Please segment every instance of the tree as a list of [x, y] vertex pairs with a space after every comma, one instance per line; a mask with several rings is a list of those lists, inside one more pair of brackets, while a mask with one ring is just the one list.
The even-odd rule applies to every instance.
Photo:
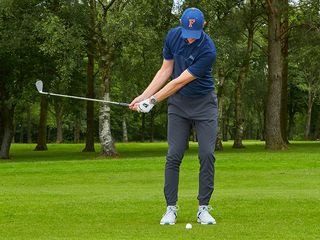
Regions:
[[319, 48], [320, 34], [319, 26], [320, 22], [320, 8], [318, 0], [304, 0], [299, 3], [300, 9], [295, 13], [294, 23], [296, 27], [292, 33], [294, 54], [291, 58], [293, 65], [293, 69], [296, 73], [294, 80], [294, 83], [296, 87], [307, 95], [305, 103], [306, 113], [304, 133], [304, 137], [307, 141], [311, 136], [310, 131], [311, 127], [312, 113], [314, 104], [320, 96], [320, 66], [319, 64], [320, 52]]
[[1, 82], [0, 96], [1, 116], [1, 128], [0, 135], [1, 143], [0, 158], [8, 159], [14, 131], [14, 124], [13, 122], [15, 109], [23, 93], [26, 89], [30, 89], [30, 82], [34, 79], [35, 73], [34, 65], [35, 67], [37, 65], [39, 58], [35, 58], [32, 56], [39, 56], [36, 40], [33, 34], [34, 26], [38, 20], [38, 16], [34, 9], [36, 8], [32, 2], [24, 0], [20, 1], [1, 1], [0, 4], [0, 61], [1, 69], [0, 74]]
[[259, 9], [258, 3], [254, 0], [250, 0], [250, 2], [245, 5], [243, 9], [243, 14], [242, 19], [243, 19], [246, 31], [245, 36], [246, 34], [246, 39], [247, 45], [243, 53], [243, 57], [240, 62], [239, 71], [236, 82], [235, 87], [235, 137], [234, 141], [233, 148], [243, 148], [242, 140], [244, 136], [244, 124], [245, 120], [242, 103], [242, 98], [244, 82], [247, 78], [250, 66], [250, 63], [253, 50], [254, 37], [254, 33], [256, 30], [259, 23], [258, 19], [260, 14]]
[[282, 56], [283, 65], [282, 68], [282, 82], [281, 103], [281, 112], [280, 116], [281, 124], [281, 133], [283, 140], [285, 143], [289, 143], [288, 138], [288, 69], [289, 63], [288, 65], [289, 43], [289, 1], [287, 0], [282, 0], [281, 5], [282, 3], [283, 9], [283, 14], [281, 24], [281, 32], [282, 40], [281, 38], [282, 46], [281, 50]]
[[[96, 52], [95, 30], [96, 14], [96, 0], [88, 0], [89, 9], [88, 13], [89, 17], [87, 45], [87, 56], [88, 60], [87, 67], [87, 98], [94, 98], [95, 94], [94, 93], [94, 85], [95, 73], [94, 71], [95, 67], [95, 63], [94, 59]], [[95, 152], [94, 143], [94, 102], [87, 101], [86, 105], [86, 110], [87, 118], [86, 122], [87, 126], [86, 130], [85, 147], [82, 152]]]
[[[43, 10], [46, 13], [37, 26], [37, 31], [38, 35], [41, 40], [40, 49], [46, 57], [48, 62], [48, 66], [51, 72], [50, 77], [44, 76], [46, 80], [49, 78], [51, 80], [45, 82], [48, 89], [54, 92], [64, 92], [69, 88], [71, 80], [75, 72], [82, 67], [83, 50], [85, 43], [83, 36], [84, 32], [80, 22], [82, 12], [79, 3], [72, 4], [69, 2], [64, 2], [54, 1], [51, 5], [45, 6]], [[56, 142], [61, 143], [63, 139], [63, 130], [62, 126], [65, 113], [64, 108], [66, 101], [65, 99], [57, 98], [52, 99], [53, 104], [57, 131]], [[41, 110], [39, 128], [38, 145], [36, 146], [36, 150], [46, 150], [46, 125], [44, 125], [46, 116], [45, 112], [48, 108], [47, 103], [44, 103], [45, 99], [41, 98]], [[77, 18], [73, 18], [71, 13], [74, 8], [78, 9], [77, 14]]]
[[283, 140], [281, 133], [281, 120], [280, 116], [281, 110], [281, 101], [282, 79], [282, 71], [283, 63], [282, 65], [281, 44], [281, 26], [280, 28], [282, 11], [281, 0], [266, 0], [267, 9], [268, 15], [268, 70], [269, 74], [268, 81], [267, 107], [266, 116], [266, 148], [274, 150], [282, 150], [287, 148], [286, 144]]

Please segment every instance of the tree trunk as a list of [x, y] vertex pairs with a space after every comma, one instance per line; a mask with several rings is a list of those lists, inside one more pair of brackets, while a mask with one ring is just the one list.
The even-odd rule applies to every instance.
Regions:
[[[95, 43], [94, 38], [94, 34], [93, 30], [95, 25], [95, 14], [96, 10], [95, 6], [95, 2], [94, 0], [90, 0], [90, 24], [92, 29], [89, 36], [91, 38], [87, 41], [89, 41], [87, 54], [88, 58], [87, 71], [87, 97], [90, 98], [94, 98], [94, 55], [96, 46]], [[86, 108], [87, 112], [86, 111], [87, 116], [86, 125], [87, 123], [86, 134], [86, 140], [85, 147], [82, 152], [95, 152], [94, 143], [94, 102], [88, 101], [85, 103], [87, 104]]]
[[235, 97], [235, 132], [233, 148], [244, 148], [244, 145], [242, 144], [244, 127], [244, 119], [242, 107], [242, 92], [243, 84], [245, 77], [244, 67], [240, 68], [240, 72], [236, 82]]
[[126, 115], [123, 115], [122, 122], [123, 138], [123, 142], [128, 142], [128, 135], [127, 128], [126, 119]]
[[305, 140], [309, 140], [311, 138], [309, 138], [310, 133], [311, 117], [312, 113], [313, 101], [311, 89], [312, 86], [310, 85], [309, 84], [308, 99], [307, 114], [305, 130], [304, 138]]
[[1, 119], [2, 123], [1, 128], [3, 128], [2, 131], [3, 132], [2, 137], [0, 153], [0, 158], [3, 159], [9, 159], [9, 154], [12, 141], [14, 132], [13, 118], [14, 116], [14, 107], [12, 106], [9, 108], [5, 105], [2, 104], [1, 115]]
[[[110, 118], [110, 108], [108, 104], [104, 103], [102, 103], [100, 107], [99, 122], [99, 126], [100, 130], [99, 131], [99, 135], [101, 146], [101, 153], [99, 153], [103, 156], [116, 156], [117, 154], [112, 137], [111, 133]], [[103, 96], [104, 101], [105, 100], [110, 101], [109, 95], [110, 94], [105, 92]]]
[[[110, 112], [110, 108], [109, 104], [103, 103], [100, 105], [99, 124], [99, 135], [101, 146], [101, 153], [99, 153], [103, 156], [116, 156], [117, 154], [114, 143], [112, 137], [111, 131]], [[110, 89], [110, 77], [111, 63], [106, 62], [106, 64], [102, 65], [100, 69], [100, 70], [102, 74], [102, 82], [101, 87], [103, 99], [107, 101], [110, 101], [110, 97], [109, 93]]]
[[35, 151], [40, 151], [47, 150], [47, 141], [46, 137], [47, 131], [47, 117], [48, 103], [46, 97], [47, 96], [41, 96], [41, 101], [40, 106], [41, 104], [40, 113], [40, 117], [39, 121], [38, 134], [37, 145], [35, 149]]
[[268, 69], [269, 73], [268, 78], [268, 93], [267, 100], [266, 123], [266, 148], [274, 150], [286, 149], [287, 148], [286, 144], [283, 140], [281, 133], [281, 123], [280, 119], [281, 103], [282, 79], [282, 66], [281, 43], [281, 34], [280, 23], [281, 17], [280, 0], [266, 0], [268, 7]]
[[[102, 15], [97, 25], [98, 34], [99, 38], [98, 40], [99, 58], [99, 68], [101, 75], [101, 88], [102, 96], [104, 100], [110, 101], [110, 81], [112, 65], [115, 64], [113, 60], [115, 51], [114, 46], [108, 43], [107, 35], [106, 30], [102, 28], [102, 24], [106, 23], [107, 12], [115, 1], [111, 1], [106, 7], [100, 0], [99, 2], [102, 8]], [[117, 154], [114, 143], [112, 137], [111, 130], [110, 113], [110, 109], [109, 104], [103, 103], [100, 105], [99, 122], [99, 135], [101, 146], [101, 156], [116, 156]]]
[[61, 104], [57, 103], [56, 102], [54, 107], [55, 109], [56, 126], [57, 131], [56, 136], [56, 143], [62, 143], [63, 139], [63, 133], [62, 124], [63, 108]]
[[288, 0], [282, 0], [283, 2], [284, 12], [283, 17], [283, 21], [281, 25], [282, 45], [282, 57], [283, 61], [282, 78], [282, 83], [281, 104], [281, 131], [282, 137], [284, 142], [288, 144], [289, 143], [288, 138], [288, 36], [289, 20], [288, 9], [289, 5]]
[[[86, 139], [86, 144], [84, 150], [83, 148], [83, 152], [95, 152], [94, 143], [94, 103], [95, 102], [87, 101], [87, 118]], [[88, 52], [88, 56], [87, 77], [87, 97], [90, 98], [94, 98], [94, 58], [93, 54], [89, 53]]]
[[318, 116], [317, 121], [315, 133], [315, 140], [318, 140], [319, 142], [320, 138], [320, 114], [318, 111]]

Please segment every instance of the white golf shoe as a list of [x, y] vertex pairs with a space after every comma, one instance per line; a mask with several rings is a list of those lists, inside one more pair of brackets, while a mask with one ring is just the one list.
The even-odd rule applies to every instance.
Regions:
[[161, 225], [174, 225], [176, 223], [178, 207], [176, 206], [167, 206], [167, 209], [160, 222]]
[[203, 206], [199, 206], [197, 216], [197, 222], [203, 224], [216, 224], [216, 222], [214, 218], [213, 218], [209, 212], [210, 210], [211, 212], [212, 208], [210, 205], [201, 205]]

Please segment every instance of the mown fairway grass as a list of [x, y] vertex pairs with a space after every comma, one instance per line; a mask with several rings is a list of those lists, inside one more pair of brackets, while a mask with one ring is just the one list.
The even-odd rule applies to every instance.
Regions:
[[[120, 158], [103, 160], [93, 153], [81, 153], [83, 145], [64, 144], [60, 145], [49, 144], [49, 152], [33, 152], [35, 145], [17, 144], [12, 146], [12, 159], [8, 161], [0, 160], [0, 239], [156, 239], [320, 239], [320, 142], [293, 142], [288, 151], [276, 152], [266, 151], [262, 142], [245, 142], [246, 149], [239, 150], [231, 149], [231, 141], [225, 144], [225, 150], [216, 154], [216, 189], [211, 202], [214, 209], [213, 213], [218, 223], [211, 226], [200, 226], [196, 222], [198, 175], [197, 144], [192, 143], [181, 165], [178, 222], [175, 226], [160, 226], [159, 221], [165, 209], [165, 202], [163, 196], [163, 175], [167, 143], [141, 143], [117, 144]], [[185, 230], [186, 223], [192, 223], [192, 230]]]

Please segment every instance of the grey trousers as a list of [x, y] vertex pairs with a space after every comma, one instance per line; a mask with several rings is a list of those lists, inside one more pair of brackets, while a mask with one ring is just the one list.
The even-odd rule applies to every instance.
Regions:
[[191, 124], [194, 124], [196, 130], [198, 142], [198, 156], [200, 164], [198, 197], [199, 205], [208, 205], [214, 189], [214, 165], [215, 159], [214, 154], [214, 150], [217, 134], [218, 103], [216, 95], [214, 91], [213, 91], [206, 95], [198, 97], [188, 97], [177, 94], [171, 96], [168, 100], [168, 131], [167, 135], [168, 141], [168, 152], [166, 158], [165, 174], [164, 193], [166, 199], [167, 205], [176, 205], [178, 198], [178, 189], [180, 165], [189, 139]]

